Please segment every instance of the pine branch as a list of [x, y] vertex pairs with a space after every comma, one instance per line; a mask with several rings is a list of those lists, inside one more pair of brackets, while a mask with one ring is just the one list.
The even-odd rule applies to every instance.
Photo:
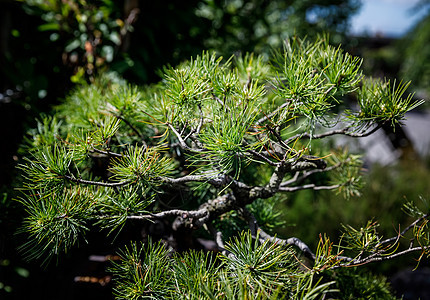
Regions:
[[329, 131], [321, 134], [313, 135], [307, 132], [299, 134], [296, 135], [291, 137], [284, 141], [285, 144], [288, 144], [298, 139], [304, 138], [311, 139], [320, 139], [335, 135], [345, 135], [351, 137], [357, 138], [366, 137], [374, 133], [383, 126], [380, 124], [378, 124], [375, 126], [369, 131], [362, 133], [357, 133], [352, 131], [351, 132], [349, 127], [341, 129]]
[[144, 141], [144, 137], [142, 133], [126, 119], [122, 116], [120, 115], [116, 115], [114, 116], [121, 120], [137, 135], [145, 146], [146, 146], [146, 143]]
[[281, 245], [293, 245], [300, 249], [304, 254], [307, 257], [312, 260], [315, 260], [316, 256], [310, 249], [306, 244], [296, 237], [292, 237], [287, 239], [282, 239], [272, 236], [268, 234], [259, 226], [257, 221], [255, 217], [245, 208], [241, 208], [239, 211], [243, 217], [247, 220], [253, 237], [256, 238], [257, 236], [263, 241], [269, 240], [274, 243]]
[[[402, 231], [398, 235], [384, 240], [375, 245], [373, 249], [369, 255], [362, 257], [363, 252], [353, 258], [349, 257], [339, 257], [339, 260], [348, 262], [347, 263], [343, 263], [336, 267], [355, 266], [371, 263], [379, 261], [390, 260], [403, 255], [414, 252], [420, 251], [424, 252], [430, 249], [430, 245], [424, 246], [422, 245], [414, 247], [414, 239], [412, 239], [408, 248], [399, 252], [395, 252], [390, 254], [385, 253], [391, 249], [397, 249], [398, 245], [400, 242], [400, 238], [404, 236], [407, 232], [413, 228], [422, 221], [429, 218], [429, 214], [426, 214], [421, 217], [417, 219], [409, 225]], [[384, 248], [381, 247], [394, 241], [394, 243]]]
[[343, 185], [339, 184], [327, 186], [320, 186], [313, 184], [307, 184], [302, 186], [286, 187], [280, 187], [279, 190], [281, 192], [295, 192], [301, 190], [311, 189], [316, 191], [319, 190], [331, 190], [339, 188]]
[[[166, 68], [164, 78], [158, 85], [147, 87], [146, 91], [134, 90], [119, 80], [112, 85], [105, 80], [97, 85], [85, 86], [64, 103], [59, 120], [46, 120], [39, 124], [32, 141], [32, 157], [23, 165], [25, 194], [22, 201], [28, 214], [23, 228], [30, 236], [28, 252], [33, 258], [67, 251], [92, 227], [87, 225], [94, 222], [112, 230], [120, 229], [128, 221], [148, 222], [158, 220], [169, 223], [174, 231], [187, 234], [203, 226], [212, 234], [216, 244], [225, 256], [221, 255], [223, 274], [231, 278], [232, 299], [241, 288], [248, 298], [273, 297], [296, 286], [298, 293], [313, 288], [312, 277], [307, 288], [295, 281], [308, 275], [297, 268], [290, 245], [299, 249], [303, 255], [314, 261], [314, 270], [353, 266], [397, 257], [411, 252], [422, 251], [421, 256], [429, 253], [427, 214], [413, 222], [396, 236], [380, 241], [373, 223], [360, 230], [351, 229], [351, 235], [343, 237], [349, 248], [359, 253], [354, 257], [345, 257], [333, 252], [335, 248], [328, 238], [321, 238], [316, 254], [298, 237], [283, 239], [267, 234], [257, 223], [256, 217], [269, 226], [278, 226], [277, 213], [272, 210], [278, 194], [303, 190], [328, 190], [341, 189], [352, 195], [360, 186], [359, 157], [339, 153], [327, 159], [305, 154], [306, 149], [296, 150], [304, 142], [341, 135], [357, 138], [371, 135], [387, 122], [396, 123], [402, 120], [406, 112], [420, 104], [412, 102], [412, 95], [402, 98], [408, 84], [396, 85], [386, 81], [370, 80], [361, 84], [360, 58], [354, 58], [321, 40], [315, 43], [291, 41], [269, 66], [261, 59], [242, 60], [241, 66], [234, 65], [234, 58], [221, 65], [222, 58], [206, 53], [175, 68]], [[123, 290], [122, 298], [175, 295], [188, 288], [178, 287], [178, 270], [196, 277], [202, 277], [199, 266], [208, 265], [203, 256], [187, 260], [167, 258], [167, 250], [160, 244], [156, 247], [133, 247], [125, 250], [121, 263], [116, 264]], [[181, 207], [148, 213], [151, 204], [159, 198], [155, 194], [173, 190], [180, 191], [186, 186], [190, 204], [205, 202], [196, 208]], [[248, 223], [252, 234], [240, 234], [225, 243], [217, 223], [229, 212], [239, 212]], [[88, 151], [94, 156], [107, 156], [110, 164], [105, 174], [108, 182], [81, 179], [79, 174], [81, 170], [91, 178], [96, 170], [86, 157]], [[345, 95], [357, 91], [360, 110], [357, 114], [345, 112], [341, 129], [326, 129], [330, 125], [341, 121], [338, 112]], [[335, 182], [329, 186], [312, 183], [312, 175], [329, 172]], [[395, 252], [402, 236], [414, 229], [415, 238], [407, 249]], [[150, 141], [156, 146], [148, 148], [143, 135], [157, 129], [156, 123], [167, 131]], [[136, 127], [138, 114], [132, 112], [146, 108], [152, 121]], [[122, 155], [102, 147], [116, 142], [112, 147], [127, 147]], [[54, 137], [67, 132], [67, 137], [60, 146]], [[138, 137], [144, 146], [127, 145]], [[316, 135], [313, 130], [324, 126], [325, 131]], [[217, 290], [212, 296], [230, 297]], [[178, 269], [170, 263], [175, 260], [183, 265]], [[197, 268], [188, 273], [191, 260]], [[244, 207], [251, 203], [254, 215]], [[166, 138], [172, 141], [165, 152]], [[106, 116], [100, 114], [106, 111], [106, 104], [110, 113]], [[200, 293], [189, 298], [202, 298]], [[278, 99], [285, 99], [277, 108]], [[105, 102], [110, 96], [113, 104]], [[123, 114], [115, 107], [122, 107]], [[271, 88], [265, 82], [274, 83]]]
[[223, 214], [233, 209], [236, 204], [236, 200], [232, 194], [226, 194], [210, 200], [203, 204], [196, 210], [181, 210], [177, 209], [169, 210], [157, 213], [152, 213], [140, 215], [127, 216], [127, 219], [134, 220], [147, 220], [160, 219], [172, 217], [176, 217], [171, 227], [176, 231], [183, 227], [196, 229], [201, 227], [205, 224]]
[[222, 232], [218, 230], [209, 222], [210, 223], [205, 224], [206, 227], [209, 232], [214, 238], [216, 244], [218, 248], [224, 256], [226, 256], [232, 258], [235, 256], [227, 250], [225, 249], [225, 245], [223, 240], [223, 236]]
[[291, 179], [287, 181], [282, 182], [281, 187], [289, 186], [290, 185], [294, 183], [300, 183], [311, 176], [312, 175], [317, 173], [328, 172], [336, 169], [343, 165], [346, 161], [345, 162], [341, 162], [326, 168], [322, 169], [316, 169], [304, 172], [299, 178], [299, 172], [296, 172], [294, 177]]
[[125, 186], [131, 183], [131, 181], [113, 182], [112, 183], [106, 182], [102, 182], [86, 180], [67, 175], [63, 175], [62, 177], [70, 181], [81, 184], [85, 184], [99, 186], [110, 187], [114, 187]]
[[186, 139], [182, 138], [181, 134], [169, 123], [167, 123], [167, 126], [171, 129], [178, 139], [179, 141], [180, 146], [185, 150], [187, 150], [193, 152], [201, 152], [206, 150], [204, 149], [197, 148], [192, 148], [187, 145], [186, 142], [186, 140], [192, 135], [189, 135]]
[[279, 163], [272, 162], [269, 158], [262, 154], [256, 151], [252, 150], [247, 150], [247, 152], [255, 156], [255, 157], [260, 159], [264, 162], [265, 162], [270, 165], [275, 167], [279, 165]]
[[197, 210], [191, 211], [193, 210], [184, 210], [175, 209], [171, 210], [168, 210], [157, 213], [153, 213], [142, 215], [140, 215], [128, 216], [127, 219], [134, 220], [143, 220], [162, 219], [174, 216], [179, 216], [183, 218], [184, 219], [190, 218], [195, 219], [199, 219], [206, 216], [208, 212], [206, 212], [208, 211], [203, 209]]
[[340, 261], [347, 261], [347, 263], [342, 263], [338, 265], [333, 267], [333, 269], [339, 268], [342, 267], [350, 267], [364, 265], [369, 263], [382, 261], [389, 260], [411, 253], [420, 251], [423, 252], [430, 249], [430, 246], [419, 246], [415, 247], [409, 247], [409, 248], [399, 252], [389, 255], [385, 255], [382, 253], [374, 253], [376, 254], [361, 259], [357, 259], [346, 257], [338, 257]]
[[[290, 172], [296, 172], [308, 169], [313, 169], [318, 168], [325, 169], [326, 163], [322, 160], [311, 157], [301, 156], [298, 160], [294, 159], [281, 161], [274, 170], [268, 183], [263, 186], [250, 186], [242, 182], [234, 180], [230, 183], [235, 195], [247, 203], [251, 203], [258, 198], [267, 198], [271, 197], [278, 192], [281, 188], [282, 181], [286, 174]], [[320, 188], [324, 190], [328, 188]], [[288, 192], [288, 189], [284, 190]], [[336, 187], [331, 187], [332, 189]]]
[[268, 114], [261, 118], [255, 123], [257, 126], [268, 120], [269, 120], [274, 116], [280, 111], [282, 110], [289, 105], [291, 101], [295, 101], [292, 99], [287, 99], [286, 102], [279, 106], [272, 112]]
[[90, 151], [94, 152], [106, 155], [106, 156], [110, 157], [114, 156], [113, 157], [121, 158], [124, 156], [121, 154], [109, 151], [102, 150], [95, 148], [94, 148]]
[[401, 232], [396, 236], [392, 237], [380, 242], [380, 243], [376, 245], [376, 249], [377, 248], [383, 245], [394, 241], [398, 242], [399, 238], [404, 236], [406, 233], [420, 222], [424, 220], [425, 219], [429, 218], [429, 214], [425, 214], [413, 222], [409, 225]]

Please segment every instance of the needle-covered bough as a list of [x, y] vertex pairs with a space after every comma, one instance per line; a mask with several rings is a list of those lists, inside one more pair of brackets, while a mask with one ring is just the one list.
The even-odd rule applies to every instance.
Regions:
[[[294, 39], [287, 41], [283, 50], [275, 52], [270, 59], [250, 54], [223, 59], [207, 51], [175, 68], [165, 67], [159, 84], [143, 87], [131, 86], [109, 73], [93, 83], [76, 89], [58, 108], [54, 117], [43, 117], [29, 136], [26, 161], [20, 167], [24, 176], [21, 200], [27, 211], [22, 230], [28, 235], [28, 242], [22, 249], [30, 258], [45, 259], [67, 251], [85, 238], [90, 230], [106, 230], [113, 238], [140, 223], [145, 241], [126, 245], [119, 251], [121, 260], [113, 262], [112, 271], [116, 279], [115, 292], [118, 299], [136, 299], [143, 297], [185, 299], [220, 298], [315, 298], [327, 293], [340, 293], [338, 283], [323, 279], [326, 272], [392, 258], [410, 252], [418, 252], [420, 258], [429, 254], [428, 211], [420, 211], [412, 202], [406, 207], [416, 218], [412, 224], [390, 238], [383, 238], [377, 234], [377, 223], [371, 222], [359, 230], [345, 225], [342, 242], [337, 245], [322, 236], [317, 249], [313, 250], [298, 237], [277, 238], [276, 231], [284, 216], [273, 208], [282, 196], [300, 190], [332, 190], [348, 197], [359, 194], [361, 163], [358, 156], [330, 146], [338, 135], [358, 138], [368, 136], [387, 124], [395, 125], [401, 123], [406, 113], [422, 103], [405, 94], [408, 83], [368, 78], [362, 75], [360, 59], [328, 44], [327, 39], [322, 38], [316, 42]], [[409, 233], [413, 233], [408, 247], [402, 248], [400, 241]], [[213, 240], [212, 248], [207, 244], [203, 240]]]

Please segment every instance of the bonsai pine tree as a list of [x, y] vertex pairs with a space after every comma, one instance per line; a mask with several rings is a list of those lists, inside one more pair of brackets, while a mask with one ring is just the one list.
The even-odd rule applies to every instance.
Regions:
[[[106, 74], [91, 84], [80, 86], [57, 108], [54, 116], [41, 118], [29, 137], [25, 162], [20, 166], [24, 176], [21, 200], [27, 211], [22, 230], [29, 238], [22, 251], [32, 259], [47, 260], [71, 249], [91, 231], [100, 231], [113, 241], [124, 230], [138, 230], [139, 239], [125, 244], [118, 251], [120, 259], [113, 261], [111, 270], [115, 280], [115, 294], [118, 299], [160, 298], [215, 299], [317, 298], [329, 292], [339, 298], [343, 286], [329, 273], [335, 270], [340, 277], [342, 268], [358, 266], [416, 251], [420, 258], [429, 254], [428, 211], [420, 211], [414, 203], [408, 203], [404, 209], [416, 218], [411, 225], [387, 239], [379, 235], [376, 222], [370, 221], [360, 229], [344, 225], [342, 241], [335, 244], [322, 234], [317, 249], [312, 249], [298, 237], [277, 237], [277, 229], [286, 219], [276, 205], [286, 195], [302, 189], [332, 190], [347, 197], [359, 194], [361, 162], [358, 155], [349, 154], [347, 150], [332, 147], [335, 136], [346, 136], [358, 138], [370, 135], [386, 124], [399, 125], [407, 112], [421, 104], [405, 93], [409, 84], [364, 77], [360, 69], [362, 60], [330, 45], [324, 37], [313, 43], [295, 38], [287, 41], [284, 48], [269, 59], [251, 54], [224, 59], [206, 52], [176, 67], [165, 67], [159, 84], [143, 87], [131, 86], [113, 74]], [[409, 234], [412, 240], [405, 247], [399, 242]], [[388, 297], [379, 286], [379, 300]]]

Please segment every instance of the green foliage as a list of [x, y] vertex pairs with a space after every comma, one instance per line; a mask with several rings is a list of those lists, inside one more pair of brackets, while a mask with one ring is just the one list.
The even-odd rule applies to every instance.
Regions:
[[362, 167], [361, 156], [357, 155], [353, 155], [349, 154], [346, 150], [339, 150], [334, 152], [333, 152], [331, 156], [326, 159], [330, 162], [332, 166], [342, 165], [342, 168], [331, 176], [331, 183], [340, 186], [338, 192], [341, 192], [346, 199], [356, 196], [360, 196], [360, 191], [363, 186], [361, 172]]
[[336, 287], [340, 293], [336, 295], [337, 298], [342, 299], [358, 299], [362, 300], [367, 299], [380, 299], [393, 300], [397, 299], [392, 293], [391, 288], [387, 279], [381, 276], [375, 275], [367, 271], [356, 268], [344, 268], [331, 274], [336, 281]]
[[173, 264], [173, 272], [175, 277], [176, 287], [175, 297], [178, 299], [197, 299], [214, 298], [220, 294], [220, 291], [215, 292], [219, 287], [219, 282], [216, 280], [219, 275], [219, 267], [217, 264], [213, 254], [194, 251], [190, 251], [190, 252], [175, 256]]
[[19, 201], [26, 207], [28, 214], [23, 223], [23, 229], [29, 234], [30, 238], [27, 243], [23, 245], [25, 255], [30, 259], [47, 259], [62, 252], [66, 252], [81, 239], [88, 230], [86, 224], [91, 211], [95, 203], [90, 193], [82, 189], [77, 189], [52, 192], [45, 195], [35, 194]]
[[309, 43], [305, 41], [293, 40], [286, 45], [286, 50], [281, 57], [278, 56], [275, 63], [279, 69], [278, 83], [282, 88], [277, 90], [281, 97], [298, 100], [299, 104], [293, 108], [310, 117], [315, 117], [323, 113], [336, 104], [336, 95], [343, 95], [352, 92], [357, 89], [358, 83], [362, 80], [362, 75], [360, 70], [361, 60], [357, 57], [353, 57], [339, 48], [335, 48], [329, 45], [326, 37], [315, 43]]
[[276, 290], [280, 286], [286, 291], [291, 289], [292, 281], [297, 265], [294, 261], [293, 254], [291, 250], [267, 241], [260, 245], [257, 238], [254, 242], [250, 234], [246, 234], [238, 238], [233, 238], [232, 242], [226, 245], [226, 250], [231, 254], [223, 258], [229, 266], [229, 271], [232, 275], [242, 272], [242, 276], [237, 277], [240, 279], [245, 279], [244, 283], [239, 282], [238, 284], [242, 284], [246, 283], [246, 289], [266, 291]]
[[113, 174], [112, 179], [117, 180], [120, 182], [134, 182], [143, 185], [144, 187], [158, 184], [159, 178], [167, 174], [171, 169], [172, 165], [169, 159], [164, 157], [160, 157], [161, 155], [153, 149], [148, 150], [147, 147], [130, 147], [123, 157], [116, 159], [112, 164], [110, 170]]
[[27, 181], [26, 184], [26, 188], [31, 189], [47, 189], [57, 185], [58, 184], [64, 184], [64, 176], [69, 173], [69, 168], [72, 163], [73, 153], [68, 151], [62, 146], [55, 145], [44, 147], [43, 151], [38, 151], [33, 154], [33, 160], [28, 160], [30, 164], [22, 165], [21, 168], [25, 172]]
[[162, 298], [166, 297], [172, 292], [171, 288], [173, 279], [169, 270], [171, 263], [167, 255], [167, 249], [160, 243], [154, 244], [150, 243], [145, 247], [142, 245], [132, 244], [124, 249], [119, 254], [122, 259], [118, 262], [112, 262], [113, 265], [111, 270], [116, 276], [116, 286], [114, 292], [117, 299], [133, 299], [156, 298]]
[[99, 202], [100, 211], [103, 216], [99, 222], [102, 227], [110, 229], [111, 232], [117, 229], [120, 231], [125, 224], [129, 215], [138, 215], [148, 213], [147, 209], [150, 204], [153, 203], [153, 198], [147, 190], [143, 190], [136, 188], [132, 188], [130, 189], [120, 190], [118, 194], [112, 195], [114, 194], [109, 195]]
[[250, 212], [253, 214], [261, 227], [271, 233], [276, 232], [277, 228], [282, 228], [286, 222], [283, 215], [283, 212], [277, 209], [276, 205], [283, 201], [274, 197], [267, 199], [263, 200], [264, 199], [258, 199], [252, 203], [249, 207]]
[[[358, 97], [361, 110], [360, 119], [364, 120], [368, 119], [375, 120], [375, 119], [382, 123], [389, 121], [394, 124], [403, 120], [405, 113], [424, 103], [423, 100], [417, 102], [413, 101], [413, 94], [408, 95], [405, 100], [403, 96], [411, 82], [405, 83], [400, 83], [397, 87], [395, 80], [391, 85], [390, 81], [385, 81], [372, 79], [372, 80], [365, 81]], [[378, 101], [369, 101], [372, 103], [368, 103], [370, 98], [374, 99], [378, 99]]]
[[[190, 243], [196, 243], [194, 237], [213, 235], [220, 255], [216, 258], [208, 254], [189, 252], [179, 254], [174, 251], [194, 248], [189, 244], [182, 245], [180, 239], [141, 246], [133, 244], [122, 251], [112, 270], [117, 277], [115, 292], [118, 299], [159, 298], [249, 298], [258, 299], [291, 298], [316, 299], [334, 290], [331, 278], [323, 278], [325, 270], [354, 266], [391, 256], [386, 251], [397, 245], [397, 239], [381, 240], [372, 223], [360, 230], [345, 225], [344, 244], [336, 245], [326, 236], [321, 235], [316, 254], [298, 238], [280, 239], [267, 233], [276, 234], [284, 216], [276, 210], [283, 195], [300, 190], [334, 190], [347, 196], [359, 195], [361, 165], [359, 156], [349, 154], [346, 150], [332, 149], [326, 140], [335, 135], [358, 137], [367, 136], [386, 123], [394, 124], [403, 119], [405, 113], [422, 103], [411, 101], [411, 96], [403, 96], [407, 85], [392, 87], [388, 84], [372, 85], [373, 92], [367, 92], [365, 102], [359, 86], [362, 82], [361, 61], [328, 44], [326, 37], [314, 43], [297, 39], [290, 40], [283, 49], [275, 53], [272, 61], [250, 54], [225, 60], [207, 51], [176, 68], [165, 67], [162, 81], [149, 87], [134, 87], [110, 73], [78, 88], [57, 109], [56, 117], [43, 117], [27, 141], [28, 157], [20, 167], [23, 173], [21, 202], [27, 211], [23, 231], [32, 238], [24, 247], [30, 258], [44, 258], [68, 251], [92, 229], [101, 228], [118, 236], [132, 220], [136, 226], [150, 227], [150, 222], [159, 222], [170, 229], [158, 235], [186, 236]], [[425, 255], [428, 248], [426, 230], [414, 234]], [[354, 112], [345, 98], [358, 100], [359, 106]], [[417, 228], [426, 229], [426, 216], [416, 221]], [[301, 218], [299, 226], [313, 223]], [[223, 234], [232, 239], [224, 245]], [[247, 223], [252, 233], [243, 233]], [[144, 229], [144, 235], [151, 235], [151, 230]], [[303, 256], [311, 260], [308, 267]], [[342, 252], [348, 253], [348, 258], [341, 257]]]
[[377, 222], [368, 221], [366, 225], [362, 227], [358, 230], [349, 225], [344, 225], [344, 234], [342, 235], [342, 239], [347, 245], [346, 247], [350, 249], [355, 249], [360, 251], [360, 253], [365, 253], [370, 250], [378, 246], [381, 241], [381, 237], [378, 236], [376, 229], [378, 226]]
[[309, 300], [316, 299], [324, 299], [328, 293], [336, 293], [340, 291], [331, 288], [335, 282], [334, 281], [326, 282], [322, 282], [322, 278], [318, 279], [316, 283], [314, 276], [309, 276], [298, 279], [296, 294], [295, 292], [293, 299], [305, 299]]
[[193, 251], [169, 257], [167, 248], [160, 243], [150, 243], [139, 246], [134, 244], [119, 253], [120, 261], [114, 261], [111, 270], [116, 277], [117, 282], [115, 292], [118, 299], [138, 299], [151, 298], [178, 299], [251, 299], [305, 299], [316, 299], [327, 293], [336, 291], [327, 289], [333, 282], [326, 283], [321, 285], [313, 280], [313, 275], [309, 273], [299, 274], [297, 263], [293, 257], [294, 253], [291, 248], [286, 248], [280, 245], [273, 244], [268, 241], [262, 243], [253, 239], [249, 232], [231, 240], [226, 247], [229, 251], [219, 255]]

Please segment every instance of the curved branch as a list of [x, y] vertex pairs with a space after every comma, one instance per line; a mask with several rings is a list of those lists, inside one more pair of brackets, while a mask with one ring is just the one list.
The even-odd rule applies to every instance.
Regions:
[[226, 251], [225, 248], [225, 244], [224, 244], [222, 232], [219, 231], [215, 229], [215, 228], [212, 224], [208, 223], [206, 226], [208, 230], [213, 236], [218, 247], [221, 251]]
[[246, 151], [258, 158], [262, 160], [268, 164], [272, 166], [276, 166], [275, 167], [279, 165], [279, 163], [272, 162], [270, 159], [256, 151], [252, 150], [248, 150]]
[[300, 183], [302, 182], [309, 177], [314, 174], [324, 172], [328, 172], [336, 169], [348, 161], [347, 159], [346, 161], [338, 163], [329, 167], [322, 169], [316, 169], [305, 172], [299, 178], [299, 172], [296, 172], [296, 173], [292, 179], [282, 182], [280, 186], [285, 187], [290, 185], [294, 183]]
[[[194, 152], [201, 152], [206, 150], [204, 149], [195, 149], [188, 146], [185, 141], [182, 137], [180, 133], [171, 125], [173, 124], [167, 123], [167, 125], [174, 133], [178, 139], [180, 146], [185, 150], [186, 150]], [[190, 136], [190, 135], [186, 137], [189, 138]]]
[[420, 251], [424, 251], [430, 249], [430, 246], [419, 246], [415, 247], [409, 247], [409, 248], [399, 252], [393, 254], [384, 256], [378, 253], [379, 255], [374, 255], [360, 259], [356, 259], [345, 257], [341, 257], [340, 260], [344, 260], [348, 261], [347, 263], [338, 265], [333, 267], [333, 269], [341, 267], [348, 267], [362, 265], [378, 261], [383, 261], [393, 259], [400, 256], [410, 253]]
[[382, 125], [378, 124], [373, 128], [373, 129], [367, 132], [362, 133], [350, 132], [348, 127], [346, 128], [335, 130], [330, 131], [320, 134], [316, 135], [312, 135], [309, 133], [304, 133], [293, 136], [284, 141], [285, 144], [288, 144], [295, 140], [303, 138], [314, 139], [320, 139], [331, 136], [335, 135], [340, 134], [355, 138], [364, 137], [368, 136], [372, 134], [382, 127]]
[[274, 243], [282, 245], [294, 245], [302, 251], [305, 256], [312, 260], [316, 260], [316, 256], [310, 249], [306, 244], [296, 237], [292, 237], [287, 239], [281, 239], [270, 235], [260, 228], [255, 217], [246, 208], [242, 208], [239, 210], [243, 217], [248, 221], [251, 233], [255, 239], [258, 235], [262, 241], [269, 240]]
[[278, 107], [272, 112], [266, 115], [257, 121], [256, 122], [255, 124], [258, 125], [268, 120], [274, 116], [281, 110], [289, 105], [292, 100], [293, 99], [287, 99], [285, 103], [284, 103]]
[[172, 228], [177, 231], [183, 227], [196, 229], [201, 227], [206, 224], [211, 220], [231, 210], [235, 207], [236, 200], [232, 194], [226, 194], [211, 200], [203, 204], [196, 210], [185, 210], [175, 209], [164, 211], [157, 213], [150, 213], [139, 215], [128, 216], [127, 219], [134, 220], [140, 220], [144, 221], [146, 220], [161, 219], [171, 217], [177, 217], [173, 223]]
[[158, 181], [162, 183], [174, 185], [177, 184], [181, 184], [191, 182], [206, 182], [216, 187], [221, 187], [229, 184], [234, 180], [230, 176], [223, 174], [215, 174], [215, 176], [213, 172], [207, 172], [207, 174], [191, 175], [187, 175], [182, 177], [176, 178], [162, 177], [158, 177]]
[[[374, 246], [375, 252], [371, 253], [367, 256], [362, 258], [360, 255], [354, 258], [346, 257], [341, 257], [340, 260], [346, 261], [346, 263], [340, 264], [339, 267], [352, 266], [360, 265], [378, 261], [382, 261], [391, 259], [413, 252], [420, 251], [424, 252], [430, 249], [430, 245], [424, 246], [419, 246], [413, 247], [414, 241], [412, 239], [408, 248], [404, 250], [399, 252], [386, 255], [384, 253], [391, 249], [399, 243], [401, 237], [407, 232], [414, 227], [420, 222], [429, 217], [429, 214], [425, 214], [413, 222], [397, 235], [393, 237], [384, 240]], [[384, 249], [380, 249], [381, 246], [393, 242], [395, 242]]]
[[211, 180], [209, 179], [211, 178], [206, 175], [188, 175], [181, 177], [177, 178], [161, 177], [157, 178], [163, 183], [174, 184], [178, 184], [192, 182], [203, 182]]
[[385, 240], [376, 245], [376, 247], [378, 247], [387, 243], [389, 243], [395, 241], [396, 241], [412, 228], [420, 222], [425, 219], [429, 217], [429, 214], [425, 214], [413, 222], [408, 226], [401, 232], [396, 236]]

